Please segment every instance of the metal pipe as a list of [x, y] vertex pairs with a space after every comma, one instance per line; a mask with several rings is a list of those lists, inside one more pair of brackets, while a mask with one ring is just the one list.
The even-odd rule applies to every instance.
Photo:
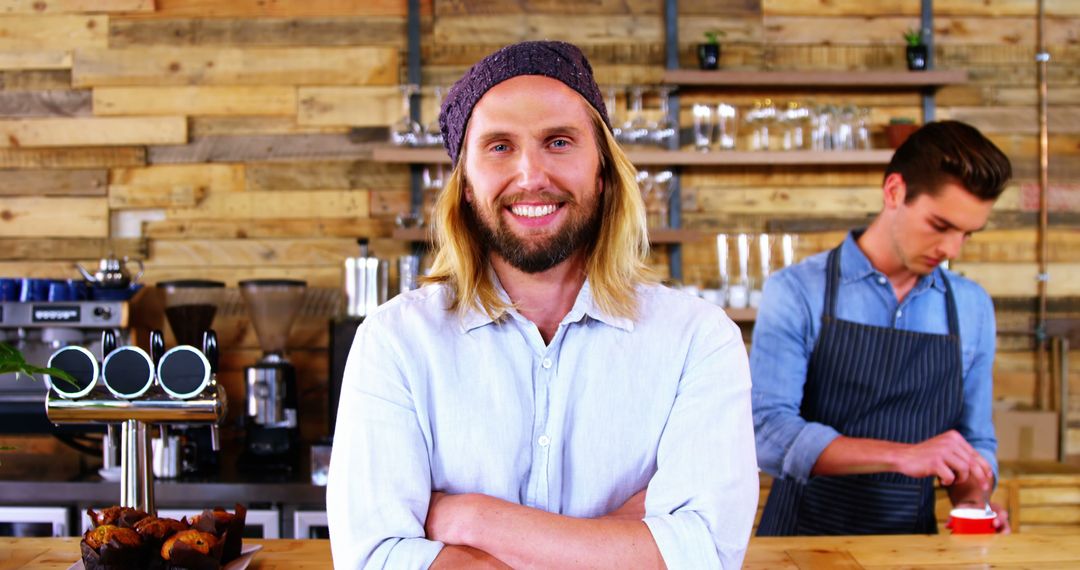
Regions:
[[121, 506], [141, 510], [152, 515], [156, 513], [153, 495], [153, 482], [150, 466], [150, 444], [147, 434], [147, 425], [143, 422], [135, 420], [127, 420], [122, 423], [121, 445], [123, 450], [121, 464]]
[[1047, 67], [1050, 57], [1045, 45], [1045, 11], [1044, 0], [1038, 0], [1036, 65], [1037, 69], [1038, 117], [1039, 132], [1038, 149], [1039, 187], [1039, 210], [1037, 240], [1038, 244], [1037, 303], [1037, 318], [1035, 330], [1036, 354], [1036, 404], [1041, 409], [1047, 409], [1052, 391], [1049, 380], [1046, 349], [1047, 339], [1046, 333], [1048, 282], [1048, 150]]
[[[54, 423], [117, 423], [133, 420], [155, 423], [220, 423], [226, 415], [226, 407], [223, 394], [216, 398], [210, 398], [187, 400], [121, 400], [117, 399], [67, 400], [49, 394], [46, 404], [46, 409], [49, 420]], [[219, 385], [216, 390], [222, 391]]]

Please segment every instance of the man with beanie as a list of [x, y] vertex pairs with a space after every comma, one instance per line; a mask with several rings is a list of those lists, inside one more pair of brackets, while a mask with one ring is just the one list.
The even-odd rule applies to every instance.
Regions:
[[435, 207], [436, 256], [426, 286], [382, 305], [359, 329], [345, 370], [327, 496], [332, 551], [336, 568], [516, 567], [739, 568], [757, 507], [758, 483], [751, 416], [749, 367], [740, 332], [720, 308], [656, 284], [645, 264], [648, 247], [644, 209], [633, 166], [611, 136], [608, 114], [588, 61], [574, 45], [544, 40], [510, 45], [481, 60], [449, 90], [439, 120], [454, 170]]

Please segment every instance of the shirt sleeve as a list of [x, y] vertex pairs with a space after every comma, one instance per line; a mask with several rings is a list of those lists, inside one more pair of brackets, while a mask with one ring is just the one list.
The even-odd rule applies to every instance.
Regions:
[[772, 476], [805, 482], [823, 450], [840, 434], [832, 426], [804, 420], [800, 414], [810, 354], [813, 348], [811, 321], [814, 317], [791, 270], [778, 273], [766, 281], [753, 332], [750, 360], [750, 370], [754, 380], [752, 398], [758, 462], [761, 469]]
[[341, 569], [377, 568], [427, 568], [442, 549], [442, 543], [426, 540], [424, 527], [431, 494], [430, 464], [426, 441], [420, 427], [408, 384], [399, 365], [401, 354], [380, 322], [368, 319], [358, 330], [345, 368], [330, 466], [326, 502], [334, 567]]
[[668, 568], [739, 568], [744, 557], [757, 505], [759, 486], [756, 466], [750, 405], [750, 379], [745, 348], [738, 328], [721, 314], [691, 348], [676, 397], [657, 449], [657, 471], [651, 480], [646, 493], [646, 523]]
[[997, 441], [992, 419], [993, 380], [992, 369], [996, 347], [996, 322], [992, 300], [980, 287], [979, 291], [981, 300], [977, 321], [979, 325], [972, 332], [977, 338], [973, 360], [963, 379], [964, 398], [959, 433], [993, 466], [995, 481], [998, 477]]

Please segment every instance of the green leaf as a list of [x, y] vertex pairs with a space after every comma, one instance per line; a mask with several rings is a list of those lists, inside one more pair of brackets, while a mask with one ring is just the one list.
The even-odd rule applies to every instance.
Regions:
[[73, 377], [65, 371], [55, 368], [40, 367], [28, 363], [21, 352], [14, 347], [5, 343], [0, 343], [0, 374], [15, 373], [17, 380], [20, 375], [27, 375], [33, 379], [37, 375], [48, 374], [51, 378], [63, 380], [78, 388], [78, 385]]

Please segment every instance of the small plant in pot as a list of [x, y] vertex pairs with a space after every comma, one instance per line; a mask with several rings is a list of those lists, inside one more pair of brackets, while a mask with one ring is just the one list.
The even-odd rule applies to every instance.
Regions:
[[885, 127], [885, 135], [890, 148], [896, 149], [913, 133], [921, 127], [913, 119], [906, 117], [894, 117]]
[[927, 69], [929, 57], [928, 50], [928, 46], [924, 43], [921, 30], [910, 28], [902, 34], [907, 45], [906, 50], [906, 56], [908, 69], [912, 71], [922, 71]]
[[719, 38], [725, 35], [723, 31], [717, 30], [711, 30], [704, 33], [706, 39], [705, 43], [698, 44], [697, 51], [700, 69], [705, 70], [715, 70], [719, 68], [720, 52], [720, 47]]

